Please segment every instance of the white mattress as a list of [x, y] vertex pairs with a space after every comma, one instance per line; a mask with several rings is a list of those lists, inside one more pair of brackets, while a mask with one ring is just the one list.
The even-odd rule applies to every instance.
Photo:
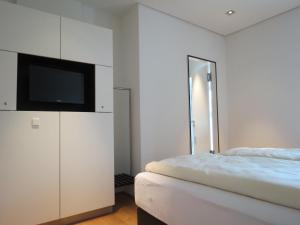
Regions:
[[159, 161], [152, 162], [146, 165], [146, 171], [172, 177], [213, 187], [262, 200], [300, 210], [300, 161], [278, 159], [270, 157], [238, 156], [234, 155], [230, 156], [226, 156], [218, 154], [209, 154], [203, 153], [192, 155], [184, 155]]
[[170, 225], [252, 225], [300, 225], [300, 210], [298, 210], [270, 203], [241, 195], [210, 187], [165, 176], [149, 172], [145, 172], [137, 175], [135, 179], [135, 199], [137, 206], [141, 208], [162, 221]]

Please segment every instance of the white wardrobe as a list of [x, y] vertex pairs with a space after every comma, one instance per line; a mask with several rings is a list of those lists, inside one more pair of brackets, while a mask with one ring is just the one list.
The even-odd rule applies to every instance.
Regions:
[[[0, 225], [30, 225], [46, 223], [101, 209], [110, 210], [114, 203], [114, 151], [113, 128], [113, 90], [112, 31], [107, 29], [27, 8], [22, 6], [0, 1], [0, 150]], [[18, 52], [27, 54], [87, 63], [95, 65], [95, 112], [49, 112], [17, 111], [17, 76]]]
[[[88, 113], [62, 112], [60, 116], [60, 133], [61, 139], [60, 143], [61, 155], [61, 217], [67, 217], [85, 212], [91, 211], [99, 208], [113, 205], [114, 187], [113, 175], [114, 168], [113, 157], [113, 117], [111, 113], [99, 114], [101, 113]], [[82, 135], [85, 133], [89, 133], [83, 139]]]
[[[0, 190], [0, 225], [32, 225], [54, 220], [59, 218], [59, 152], [59, 113], [47, 112], [24, 112], [0, 111], [0, 177], [1, 181]], [[31, 122], [32, 118], [39, 118], [41, 123], [40, 127], [32, 127]]]

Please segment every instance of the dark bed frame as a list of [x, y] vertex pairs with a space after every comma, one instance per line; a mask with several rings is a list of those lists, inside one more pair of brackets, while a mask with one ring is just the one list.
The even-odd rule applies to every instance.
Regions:
[[164, 223], [153, 216], [142, 209], [138, 207], [137, 210], [138, 225], [166, 225], [168, 224]]

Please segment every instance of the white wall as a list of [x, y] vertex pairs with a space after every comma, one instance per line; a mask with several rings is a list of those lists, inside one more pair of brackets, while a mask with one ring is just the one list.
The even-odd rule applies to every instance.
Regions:
[[131, 88], [131, 102], [132, 122], [131, 126], [132, 132], [132, 160], [133, 158], [132, 167], [133, 175], [137, 174], [140, 170], [141, 166], [140, 154], [141, 150], [140, 141], [140, 99], [139, 68], [139, 50], [138, 45], [139, 41], [138, 26], [138, 9], [136, 5], [123, 15], [120, 19], [120, 32], [121, 36], [120, 43], [120, 74], [121, 74], [119, 82], [123, 84], [123, 86]]
[[119, 90], [114, 90], [114, 146], [115, 152], [114, 150], [115, 168], [115, 174], [119, 174], [123, 173], [130, 174], [131, 172], [131, 142], [130, 137], [131, 139], [130, 130], [130, 92], [127, 90], [121, 90], [117, 89]]
[[187, 57], [189, 54], [217, 62], [218, 76], [218, 80], [220, 127], [220, 138], [221, 150], [227, 147], [227, 136], [226, 92], [225, 41], [224, 37], [187, 23], [157, 11], [140, 5], [139, 8], [139, 61], [140, 97], [141, 161], [141, 166], [143, 170], [145, 164], [153, 160], [159, 160], [165, 158], [183, 154], [189, 154], [190, 150], [189, 137], [188, 88]]
[[299, 120], [300, 110], [299, 98], [300, 94], [300, 82], [299, 78], [300, 64], [300, 27], [299, 23], [300, 19], [300, 8], [278, 16], [228, 37], [227, 38], [228, 82], [229, 108], [229, 146], [233, 147], [237, 146], [280, 147], [300, 147], [300, 140], [299, 136], [300, 132]]

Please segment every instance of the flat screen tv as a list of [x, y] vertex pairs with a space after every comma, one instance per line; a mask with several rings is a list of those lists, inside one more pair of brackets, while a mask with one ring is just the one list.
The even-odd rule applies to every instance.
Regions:
[[17, 109], [21, 111], [72, 111], [91, 112], [95, 111], [95, 67], [94, 65], [69, 61], [28, 55], [22, 54], [18, 54], [18, 69], [17, 100]]

